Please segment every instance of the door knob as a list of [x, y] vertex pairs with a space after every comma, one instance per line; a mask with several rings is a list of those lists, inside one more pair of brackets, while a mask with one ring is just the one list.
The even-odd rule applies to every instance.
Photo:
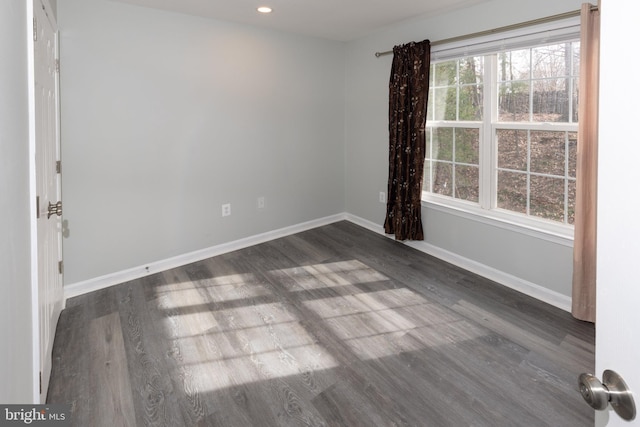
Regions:
[[622, 418], [626, 420], [634, 420], [636, 413], [636, 409], [632, 394], [623, 379], [615, 372], [611, 370], [604, 370], [602, 383], [598, 378], [591, 374], [584, 373], [579, 376], [579, 390], [584, 400], [593, 408], [597, 410], [605, 410], [610, 403], [616, 413]]
[[48, 205], [48, 211], [47, 216], [48, 220], [52, 215], [62, 216], [62, 203], [63, 202], [59, 201], [55, 204], [52, 204], [50, 201]]

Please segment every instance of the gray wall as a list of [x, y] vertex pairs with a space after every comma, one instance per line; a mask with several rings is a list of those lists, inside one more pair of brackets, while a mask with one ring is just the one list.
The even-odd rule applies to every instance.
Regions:
[[33, 389], [34, 375], [32, 371], [32, 349], [30, 239], [28, 112], [27, 81], [27, 10], [25, 0], [2, 0], [0, 4], [0, 92], [0, 223], [3, 224], [0, 241], [0, 338], [2, 349], [0, 353], [0, 403], [28, 403], [34, 401]]
[[[61, 88], [63, 191], [66, 226], [64, 244], [65, 284], [71, 284], [265, 232], [344, 212], [344, 44], [292, 35], [101, 0], [60, 0], [57, 5], [61, 40]], [[232, 216], [221, 218], [221, 204], [232, 203]], [[257, 210], [257, 197], [266, 197], [266, 209]]]
[[[511, 0], [497, 0], [428, 19], [417, 19], [389, 28], [374, 35], [347, 44], [346, 87], [346, 196], [348, 212], [379, 224], [384, 222], [385, 205], [378, 202], [378, 193], [386, 190], [388, 155], [387, 141], [388, 83], [392, 55], [376, 58], [373, 52], [390, 50], [393, 46], [415, 40], [429, 39], [434, 41], [579, 9], [582, 0], [548, 0], [533, 2], [515, 2]], [[423, 206], [423, 219], [425, 223], [426, 242], [439, 248], [566, 296], [570, 296], [572, 245], [544, 240]]]
[[54, 16], [56, 16], [56, 20], [57, 18], [57, 0], [49, 0], [49, 3], [52, 9]]
[[[391, 57], [374, 58], [373, 53], [412, 40], [445, 38], [578, 9], [580, 0], [547, 0], [531, 3], [496, 0], [429, 19], [419, 18], [388, 28], [373, 35], [344, 44], [286, 34], [100, 0], [60, 0], [57, 5], [63, 45], [61, 53], [63, 182], [66, 225], [64, 247], [66, 267], [65, 284], [72, 284], [283, 227], [345, 211], [382, 225], [385, 205], [378, 202], [378, 193], [387, 189], [387, 91]], [[424, 213], [427, 244], [566, 297], [570, 295], [572, 242], [548, 239], [425, 206]], [[232, 217], [221, 218], [221, 203], [232, 203]], [[265, 195], [268, 207], [258, 211], [255, 199]]]

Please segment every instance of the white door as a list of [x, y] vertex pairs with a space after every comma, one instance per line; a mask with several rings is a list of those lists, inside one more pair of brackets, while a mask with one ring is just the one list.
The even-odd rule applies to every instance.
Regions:
[[51, 354], [56, 325], [62, 308], [63, 295], [62, 288], [62, 271], [59, 263], [62, 259], [61, 242], [62, 221], [55, 207], [61, 199], [60, 175], [57, 171], [57, 162], [60, 158], [58, 101], [57, 50], [57, 28], [48, 1], [34, 0], [34, 29], [35, 139], [36, 191], [38, 203], [37, 234], [37, 265], [40, 373], [41, 377], [40, 401], [45, 402], [51, 369]]
[[[635, 41], [640, 40], [640, 3], [636, 0], [603, 0], [601, 5], [600, 112], [598, 196], [598, 235], [596, 345], [596, 376], [601, 379], [604, 369], [610, 369], [619, 373], [634, 394], [636, 409], [640, 409], [640, 201], [639, 193], [640, 177], [640, 87], [637, 82], [637, 56], [634, 52]], [[596, 426], [640, 426], [640, 414], [631, 422], [624, 421], [614, 412], [609, 410], [596, 413]]]

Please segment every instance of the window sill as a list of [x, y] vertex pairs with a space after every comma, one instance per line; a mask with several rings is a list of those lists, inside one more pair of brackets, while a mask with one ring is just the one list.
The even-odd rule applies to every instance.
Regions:
[[458, 200], [453, 200], [423, 193], [422, 206], [449, 214], [455, 215], [466, 219], [515, 232], [569, 247], [573, 247], [574, 227], [538, 219], [534, 219], [522, 216], [498, 209], [492, 210], [483, 209], [474, 204]]

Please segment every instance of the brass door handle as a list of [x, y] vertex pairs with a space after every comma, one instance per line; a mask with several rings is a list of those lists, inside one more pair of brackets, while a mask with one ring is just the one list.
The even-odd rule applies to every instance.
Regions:
[[55, 204], [52, 204], [50, 201], [48, 204], [48, 212], [47, 216], [48, 220], [52, 215], [62, 216], [62, 203], [63, 202], [59, 201]]

